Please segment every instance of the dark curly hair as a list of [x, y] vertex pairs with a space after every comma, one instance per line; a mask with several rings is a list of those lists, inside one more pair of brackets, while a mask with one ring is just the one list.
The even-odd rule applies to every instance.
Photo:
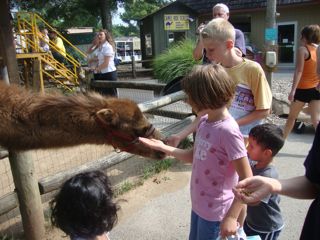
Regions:
[[72, 237], [79, 237], [89, 239], [94, 239], [95, 237], [111, 230], [117, 221], [117, 216], [118, 206], [112, 201], [113, 194], [110, 183], [107, 176], [102, 171], [92, 171], [90, 172], [80, 173], [66, 181], [63, 185], [60, 191], [51, 203], [52, 214], [51, 217], [52, 224], [62, 230], [68, 235]]

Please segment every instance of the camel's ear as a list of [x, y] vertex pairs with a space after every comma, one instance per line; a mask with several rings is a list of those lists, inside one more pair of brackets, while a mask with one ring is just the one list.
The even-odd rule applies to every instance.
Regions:
[[119, 115], [111, 109], [100, 109], [96, 114], [99, 119], [104, 123], [107, 125], [117, 125], [119, 121]]

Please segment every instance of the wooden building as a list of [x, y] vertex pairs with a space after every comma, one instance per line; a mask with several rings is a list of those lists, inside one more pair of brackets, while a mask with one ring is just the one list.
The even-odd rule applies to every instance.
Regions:
[[155, 12], [139, 20], [140, 31], [141, 47], [142, 59], [152, 59], [156, 56], [160, 54], [169, 47], [171, 43], [181, 40], [184, 38], [194, 38], [196, 29], [196, 21], [197, 13], [193, 10], [182, 3], [177, 1], [167, 5]]

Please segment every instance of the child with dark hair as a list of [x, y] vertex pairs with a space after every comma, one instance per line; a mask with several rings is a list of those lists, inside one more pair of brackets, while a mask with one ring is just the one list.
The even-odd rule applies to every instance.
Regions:
[[59, 228], [69, 236], [71, 240], [109, 240], [107, 232], [111, 230], [117, 220], [117, 214], [118, 206], [112, 201], [113, 193], [108, 178], [102, 171], [91, 171], [93, 172], [80, 173], [66, 181], [63, 185], [60, 191], [53, 201], [51, 202], [52, 214], [51, 218], [53, 225]]
[[252, 175], [243, 138], [238, 125], [229, 112], [227, 107], [234, 97], [236, 83], [232, 81], [222, 66], [218, 65], [198, 65], [182, 80], [182, 87], [188, 97], [187, 101], [200, 118], [197, 127], [195, 142], [193, 148], [189, 149], [180, 149], [167, 145], [160, 140], [143, 138], [139, 138], [140, 141], [149, 147], [158, 150], [175, 157], [179, 160], [192, 163], [192, 173], [190, 185], [192, 207], [189, 240], [215, 240], [220, 236], [223, 238], [236, 234], [238, 226], [237, 219], [243, 207], [242, 202], [235, 199], [232, 190], [239, 179], [243, 179]]
[[[251, 160], [256, 161], [256, 165], [252, 167], [253, 174], [254, 176], [258, 175], [278, 179], [278, 174], [274, 166], [272, 165], [273, 157], [277, 154], [284, 144], [283, 132], [279, 127], [273, 124], [268, 124], [266, 123], [255, 127], [250, 130], [249, 135], [248, 155]], [[258, 205], [252, 206], [248, 205], [247, 210], [247, 216], [244, 225], [244, 229], [247, 235], [250, 236], [259, 235], [262, 240], [277, 240], [284, 225], [279, 205], [280, 197], [276, 194], [270, 194], [261, 201]]]

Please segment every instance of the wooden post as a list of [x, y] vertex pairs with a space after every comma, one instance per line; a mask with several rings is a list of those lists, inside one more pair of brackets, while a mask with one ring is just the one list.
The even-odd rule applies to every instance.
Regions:
[[23, 74], [24, 78], [25, 86], [27, 89], [30, 89], [31, 85], [29, 77], [29, 61], [25, 60], [23, 60]]
[[11, 167], [13, 177], [19, 201], [19, 207], [22, 218], [23, 225], [25, 237], [28, 240], [42, 240], [45, 238], [44, 217], [38, 184], [35, 174], [34, 164], [30, 153], [26, 152], [9, 152], [9, 159]]
[[10, 18], [10, 14], [8, 0], [3, 0], [1, 1], [0, 2], [0, 35], [1, 51], [3, 55], [4, 63], [7, 66], [8, 74], [11, 84], [12, 83], [20, 84], [19, 83], [18, 64], [17, 64], [15, 48], [14, 39], [12, 30], [12, 26]]
[[33, 72], [33, 77], [32, 82], [33, 90], [38, 91], [44, 92], [43, 85], [41, 79], [41, 60], [40, 62], [38, 58], [35, 58], [33, 62], [32, 70]]
[[136, 69], [135, 58], [132, 54], [131, 58], [132, 64], [132, 77], [135, 78], [136, 78]]
[[[25, 152], [23, 153], [9, 152], [9, 159], [12, 173], [19, 200], [19, 204], [26, 240], [41, 240], [45, 239], [44, 217], [40, 195], [34, 168], [33, 162], [30, 153]], [[19, 84], [18, 64], [17, 63], [11, 23], [9, 15], [10, 14], [8, 0], [0, 1], [0, 40], [4, 61], [7, 67], [10, 83], [14, 83]]]
[[[267, 2], [265, 24], [266, 31], [268, 31], [271, 33], [270, 36], [267, 36], [267, 32], [265, 34], [265, 52], [270, 51], [275, 51], [277, 54], [277, 46], [276, 41], [277, 37], [276, 22], [276, 7], [277, 1], [275, 0], [267, 0]], [[272, 86], [273, 72], [275, 68], [271, 68], [268, 66], [265, 67], [266, 71], [265, 71], [268, 83], [269, 83], [270, 87]]]

